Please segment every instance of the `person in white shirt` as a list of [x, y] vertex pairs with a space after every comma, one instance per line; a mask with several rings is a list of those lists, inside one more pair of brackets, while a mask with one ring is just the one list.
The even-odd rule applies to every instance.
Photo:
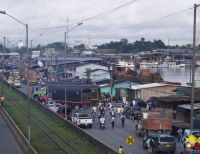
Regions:
[[105, 124], [105, 119], [102, 115], [99, 121], [100, 121], [100, 129], [102, 125]]
[[105, 118], [102, 116], [100, 119], [100, 124], [106, 123], [105, 122]]
[[134, 107], [136, 104], [136, 100], [133, 100], [132, 103]]
[[92, 109], [95, 114], [97, 110], [96, 106], [95, 105]]

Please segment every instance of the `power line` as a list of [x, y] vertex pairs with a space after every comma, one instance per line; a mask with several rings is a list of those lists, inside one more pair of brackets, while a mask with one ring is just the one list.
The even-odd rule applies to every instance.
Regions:
[[105, 18], [105, 14], [107, 17], [107, 14], [110, 14], [118, 10], [131, 4], [138, 1], [139, 0], [133, 0], [129, 2], [119, 6], [113, 9], [99, 14], [89, 18], [83, 20], [80, 22], [85, 22], [90, 20], [104, 16]]
[[[76, 24], [83, 22], [85, 22], [95, 19], [102, 17], [105, 17], [120, 9], [132, 4], [133, 3], [139, 1], [137, 0], [133, 0], [129, 2], [121, 5], [115, 8], [108, 11], [103, 12], [94, 16], [84, 19], [76, 23], [70, 23], [69, 25]], [[64, 28], [68, 25], [61, 25], [61, 26], [48, 27], [40, 28], [33, 28], [36, 29], [53, 29]]]
[[178, 14], [180, 14], [189, 10], [193, 9], [193, 7], [186, 9], [170, 14], [165, 16], [164, 16], [156, 18], [146, 21], [136, 24], [128, 26], [127, 26], [121, 29], [125, 29], [138, 26], [148, 23], [158, 20], [166, 18], [177, 15]]

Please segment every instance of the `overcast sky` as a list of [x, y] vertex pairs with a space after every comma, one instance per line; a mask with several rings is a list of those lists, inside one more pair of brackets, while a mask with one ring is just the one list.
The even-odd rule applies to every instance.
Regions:
[[[180, 44], [180, 45], [192, 42], [193, 7], [194, 3], [200, 3], [200, 0], [1, 0], [0, 10], [4, 10], [11, 15], [23, 22], [29, 24], [29, 39], [32, 39], [36, 37], [40, 34], [44, 35], [34, 41], [34, 44], [43, 44], [51, 42], [62, 41], [64, 40], [64, 32], [66, 31], [66, 27], [58, 28], [51, 28], [54, 27], [67, 25], [67, 17], [69, 20], [69, 29], [73, 28], [78, 23], [83, 21], [83, 24], [69, 33], [69, 44], [82, 43], [88, 43], [90, 37], [90, 44], [100, 44], [112, 41], [117, 41], [122, 38], [126, 38], [131, 42], [139, 39], [143, 36], [147, 40], [162, 39], [167, 45], [167, 41], [169, 38], [169, 44]], [[0, 14], [0, 36], [6, 36], [13, 44], [20, 40], [24, 40], [25, 36], [25, 27], [16, 22], [12, 19], [5, 15]], [[197, 32], [200, 32], [200, 18], [197, 18]], [[170, 15], [181, 11], [183, 10], [187, 10], [175, 15], [164, 18], [158, 19], [158, 18]], [[200, 11], [197, 11], [197, 17], [200, 17]], [[116, 10], [119, 6], [124, 6]], [[109, 11], [111, 13], [102, 14]], [[93, 17], [100, 14], [98, 17]], [[85, 19], [91, 19], [85, 21]], [[159, 20], [151, 20], [153, 19], [157, 19]]]

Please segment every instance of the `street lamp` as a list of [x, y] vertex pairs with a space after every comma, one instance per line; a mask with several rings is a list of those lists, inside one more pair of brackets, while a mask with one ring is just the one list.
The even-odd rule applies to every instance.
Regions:
[[194, 90], [195, 86], [194, 88], [195, 84], [195, 65], [196, 61], [195, 60], [196, 44], [196, 13], [197, 9], [200, 5], [194, 4], [194, 16], [193, 31], [193, 49], [192, 64], [192, 87], [191, 102], [191, 107], [190, 122], [190, 128], [192, 131], [194, 122], [193, 119], [194, 121], [194, 92], [195, 88]]
[[[26, 30], [26, 45], [27, 55], [29, 51], [28, 50], [28, 24], [26, 24], [24, 23], [12, 16], [7, 13], [5, 12], [7, 11], [0, 11], [0, 14], [4, 14], [8, 16], [24, 26], [25, 26]], [[31, 127], [30, 125], [31, 121], [30, 106], [30, 102], [29, 100], [28, 107], [28, 140], [30, 144]], [[29, 94], [29, 90], [27, 91], [28, 93], [28, 100], [30, 98]], [[28, 73], [28, 79], [29, 77], [29, 71]]]
[[31, 52], [32, 50], [32, 42], [42, 36], [44, 34], [40, 34], [34, 38], [31, 40], [30, 39], [31, 47]]
[[3, 72], [2, 77], [1, 83], [2, 81], [1, 90], [1, 94], [3, 97], [3, 86], [4, 72], [4, 60], [5, 56], [4, 56], [6, 49], [5, 45], [6, 47], [5, 43], [6, 44], [5, 42], [6, 38], [7, 37], [3, 36], [0, 35], [3, 39], [3, 69], [2, 74]]
[[66, 86], [67, 82], [66, 73], [67, 73], [66, 68], [67, 70], [66, 56], [67, 58], [67, 41], [69, 38], [69, 34], [68, 36], [69, 32], [70, 32], [74, 30], [76, 28], [83, 24], [84, 23], [78, 23], [77, 25], [68, 30], [68, 24], [67, 26], [67, 30], [64, 34], [64, 43], [65, 57], [65, 72], [64, 70], [65, 74], [65, 119], [67, 116], [67, 93], [66, 95], [67, 91]]

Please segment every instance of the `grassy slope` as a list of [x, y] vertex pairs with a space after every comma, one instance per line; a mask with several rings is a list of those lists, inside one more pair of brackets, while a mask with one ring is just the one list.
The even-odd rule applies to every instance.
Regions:
[[[89, 143], [79, 136], [72, 130], [68, 128], [67, 127], [63, 122], [58, 122], [54, 119], [50, 117], [49, 117], [44, 113], [40, 111], [37, 107], [31, 104], [31, 112], [32, 116], [31, 127], [31, 143], [33, 146], [39, 153], [44, 154], [49, 153], [47, 154], [60, 153], [64, 153], [57, 145], [37, 124], [33, 117], [36, 117], [43, 121], [55, 131], [70, 142], [71, 143], [84, 154], [89, 154], [104, 153], [100, 149], [96, 149], [91, 143]], [[4, 88], [5, 101], [4, 105], [6, 109], [10, 115], [26, 137], [28, 136], [28, 121], [27, 117], [28, 105], [28, 101], [26, 100], [21, 96], [12, 90], [10, 91], [9, 87], [5, 85]], [[77, 153], [72, 150], [70, 153]], [[26, 113], [26, 114], [22, 112], [23, 111], [27, 112]], [[68, 149], [70, 150], [70, 146]]]

